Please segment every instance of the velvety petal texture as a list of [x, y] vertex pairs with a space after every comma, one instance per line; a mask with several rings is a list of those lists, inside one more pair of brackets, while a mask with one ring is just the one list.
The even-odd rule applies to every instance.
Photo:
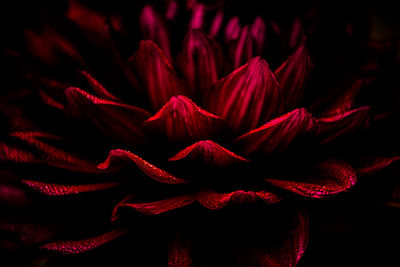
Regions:
[[180, 95], [172, 97], [154, 116], [147, 119], [144, 123], [144, 127], [149, 130], [155, 131], [167, 137], [167, 139], [175, 143], [186, 143], [203, 139], [206, 139], [211, 137], [218, 132], [223, 124], [223, 119], [204, 110], [199, 107], [188, 98]]
[[244, 163], [250, 161], [230, 151], [216, 143], [210, 140], [203, 140], [196, 143], [184, 149], [179, 152], [174, 156], [169, 159], [169, 161], [180, 161], [186, 159], [192, 161], [204, 163], [205, 165], [215, 167], [227, 167], [234, 164]]
[[317, 198], [327, 197], [348, 190], [356, 184], [357, 180], [356, 172], [347, 162], [336, 160], [329, 160], [322, 162], [316, 166], [316, 171], [300, 181], [295, 178], [291, 180], [265, 179], [270, 183], [274, 185], [293, 192], [303, 196]]
[[292, 142], [297, 138], [313, 130], [315, 125], [315, 121], [311, 114], [305, 108], [301, 108], [295, 110], [269, 122], [264, 125], [249, 132], [239, 137], [234, 141], [234, 145], [246, 155], [253, 154], [253, 153], [266, 155], [273, 151], [277, 151], [285, 149]]
[[252, 58], [249, 62], [216, 83], [212, 90], [208, 105], [208, 110], [226, 119], [228, 126], [235, 132], [241, 132], [253, 129], [261, 123], [265, 121], [280, 110], [281, 104], [281, 98], [278, 85], [273, 74], [269, 68], [268, 62], [260, 58]]

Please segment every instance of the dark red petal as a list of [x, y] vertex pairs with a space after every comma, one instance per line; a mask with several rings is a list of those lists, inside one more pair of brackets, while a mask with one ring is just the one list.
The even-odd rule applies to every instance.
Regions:
[[53, 252], [62, 254], [67, 255], [77, 254], [89, 251], [109, 242], [122, 236], [128, 232], [125, 230], [117, 229], [107, 233], [91, 238], [73, 241], [58, 241], [46, 244], [41, 247], [44, 249]]
[[303, 256], [305, 251], [308, 244], [309, 232], [309, 224], [308, 217], [304, 214], [298, 212], [296, 217], [295, 224], [293, 228], [281, 242], [274, 247], [269, 250], [265, 251], [264, 257], [260, 257], [260, 266], [271, 267], [295, 267]]
[[150, 6], [145, 6], [142, 10], [140, 21], [140, 26], [144, 39], [151, 40], [158, 44], [160, 48], [161, 48], [168, 59], [171, 60], [170, 44], [169, 35], [164, 22], [161, 16]]
[[239, 37], [241, 31], [241, 27], [239, 22], [239, 18], [237, 16], [233, 16], [228, 22], [225, 31], [225, 41], [228, 43], [234, 40], [237, 40]]
[[370, 106], [365, 106], [360, 108], [349, 111], [336, 115], [330, 117], [320, 118], [317, 121], [319, 125], [318, 135], [321, 143], [326, 143], [343, 135], [351, 133], [360, 128], [367, 126], [369, 122], [370, 114]]
[[264, 45], [266, 33], [266, 25], [264, 21], [261, 17], [257, 17], [254, 21], [252, 25], [250, 27], [250, 33], [253, 40], [254, 45], [255, 49], [255, 55], [261, 55], [262, 52], [264, 48]]
[[202, 28], [205, 12], [206, 7], [203, 4], [195, 3], [192, 9], [192, 15], [191, 20], [189, 25], [190, 29], [197, 29]]
[[267, 154], [273, 151], [285, 149], [295, 138], [299, 137], [314, 129], [315, 122], [311, 114], [305, 108], [301, 108], [295, 110], [269, 122], [264, 125], [245, 134], [239, 137], [234, 141], [234, 145], [241, 149], [245, 155], [254, 153], [259, 154]]
[[211, 36], [215, 38], [218, 34], [222, 27], [223, 19], [224, 15], [223, 11], [218, 11], [215, 16], [211, 24], [209, 33], [210, 35]]
[[224, 78], [218, 81], [213, 88], [210, 96], [208, 106], [210, 111], [225, 118], [228, 124], [234, 131], [239, 132], [250, 130], [258, 126], [260, 122], [264, 122], [274, 114], [278, 112], [281, 106], [281, 98], [278, 86], [273, 74], [270, 70], [267, 62], [260, 58], [253, 58], [245, 65], [239, 68]]
[[139, 42], [140, 46], [137, 52], [136, 51], [129, 60], [134, 66], [140, 77], [145, 90], [147, 92], [154, 109], [157, 110], [161, 108], [172, 96], [183, 94], [185, 90], [183, 83], [178, 77], [172, 66], [167, 59], [161, 50], [155, 43], [149, 40]]
[[320, 198], [346, 191], [355, 185], [357, 180], [356, 173], [354, 169], [350, 165], [345, 162], [336, 160], [326, 160], [316, 166], [317, 170], [317, 174], [313, 174], [304, 181], [292, 180], [294, 181], [271, 179], [265, 179], [269, 182], [274, 185], [293, 192], [307, 197]]
[[108, 91], [102, 84], [95, 79], [92, 75], [85, 71], [81, 71], [81, 73], [87, 80], [97, 95], [105, 99], [113, 101], [120, 102], [121, 100], [109, 92]]
[[74, 154], [50, 145], [46, 143], [45, 139], [50, 139], [59, 141], [58, 137], [49, 134], [38, 132], [12, 132], [10, 135], [21, 140], [33, 148], [27, 149], [0, 143], [0, 159], [4, 161], [9, 161], [17, 163], [42, 164], [46, 164], [60, 168], [82, 172], [98, 172], [98, 171], [93, 163]]
[[276, 78], [279, 83], [283, 98], [285, 103], [286, 109], [292, 109], [298, 105], [302, 98], [311, 72], [312, 66], [311, 60], [308, 52], [303, 43], [274, 73]]
[[146, 174], [151, 178], [160, 182], [169, 184], [173, 184], [186, 183], [187, 181], [183, 179], [178, 178], [167, 172], [155, 166], [144, 160], [138, 156], [128, 151], [118, 149], [114, 150], [111, 150], [108, 157], [104, 162], [99, 164], [98, 167], [100, 169], [108, 169], [113, 161], [120, 160], [131, 162], [135, 164]]
[[166, 12], [165, 16], [167, 20], [172, 20], [176, 19], [176, 17], [178, 13], [179, 5], [177, 1], [175, 0], [169, 0], [168, 3], [168, 7], [166, 8]]
[[360, 79], [356, 81], [337, 98], [323, 113], [322, 117], [331, 117], [339, 114], [343, 114], [351, 110], [353, 106], [354, 101], [357, 94], [364, 83], [364, 80]]
[[392, 158], [386, 157], [374, 157], [376, 158], [371, 158], [367, 160], [364, 160], [356, 170], [357, 170], [357, 172], [360, 176], [365, 175], [371, 175], [392, 164], [392, 163], [400, 160], [400, 157], [390, 157]]
[[22, 180], [22, 183], [27, 185], [35, 191], [50, 196], [59, 196], [77, 194], [94, 191], [98, 191], [112, 188], [120, 185], [120, 183], [106, 183], [96, 184], [74, 185], [69, 185], [49, 183], [42, 182], [38, 181], [28, 180]]
[[183, 43], [183, 50], [179, 57], [179, 61], [185, 80], [192, 95], [205, 94], [218, 79], [216, 55], [216, 52], [212, 42], [201, 30], [190, 30], [186, 36]]
[[247, 191], [239, 190], [234, 192], [226, 193], [219, 193], [211, 191], [205, 191], [198, 194], [197, 199], [201, 205], [209, 209], [220, 209], [226, 207], [230, 203], [244, 203], [253, 202], [259, 199], [269, 204], [279, 202], [281, 199], [276, 195], [272, 193], [265, 191], [257, 191], [259, 192], [251, 191]]
[[145, 127], [159, 132], [165, 135], [171, 142], [180, 142], [185, 143], [208, 138], [220, 130], [223, 122], [221, 118], [202, 109], [195, 104], [187, 97], [179, 95], [171, 98], [156, 114], [145, 121], [143, 125]]
[[98, 127], [98, 129], [108, 136], [111, 140], [133, 143], [139, 145], [145, 141], [145, 137], [142, 128], [142, 124], [150, 115], [148, 112], [140, 108], [115, 102], [108, 100], [98, 98], [78, 88], [71, 88], [66, 89], [65, 94], [68, 102], [68, 106], [65, 111], [85, 121], [91, 122]]
[[299, 41], [304, 41], [300, 39], [303, 37], [304, 39], [303, 34], [303, 28], [299, 16], [296, 16], [294, 20], [289, 38], [289, 46], [290, 48], [294, 48], [298, 45]]
[[200, 141], [180, 151], [176, 155], [169, 159], [171, 161], [177, 161], [185, 159], [189, 159], [192, 161], [198, 161], [203, 163], [209, 166], [226, 167], [235, 164], [246, 162], [250, 161], [237, 155], [216, 143], [210, 140], [203, 140], [205, 141]]
[[14, 207], [21, 207], [26, 205], [30, 203], [30, 201], [28, 198], [24, 189], [15, 185], [1, 181], [0, 184], [0, 205], [6, 204], [6, 205]]
[[168, 267], [193, 267], [192, 259], [191, 254], [191, 243], [189, 239], [185, 236], [180, 233], [178, 233], [175, 238], [171, 243], [170, 241], [168, 252]]
[[153, 202], [145, 203], [133, 203], [127, 202], [119, 205], [119, 207], [130, 207], [141, 213], [149, 215], [155, 215], [176, 209], [182, 207], [186, 206], [194, 202], [195, 200], [194, 196], [190, 195], [185, 195], [162, 200]]

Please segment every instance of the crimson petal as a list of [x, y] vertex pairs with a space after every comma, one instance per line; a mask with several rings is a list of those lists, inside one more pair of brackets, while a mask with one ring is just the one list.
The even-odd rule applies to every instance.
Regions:
[[218, 79], [217, 70], [217, 64], [216, 57], [217, 57], [214, 45], [210, 39], [200, 30], [190, 30], [186, 36], [183, 43], [183, 50], [179, 58], [182, 72], [188, 84], [188, 87], [192, 95], [196, 95], [199, 93], [207, 93], [211, 87]]
[[119, 99], [108, 91], [102, 84], [95, 79], [92, 75], [85, 71], [81, 71], [81, 73], [87, 80], [96, 94], [105, 99], [107, 99], [113, 101], [120, 102], [120, 99]]
[[303, 43], [274, 73], [276, 78], [279, 83], [281, 90], [282, 94], [284, 98], [286, 109], [291, 109], [297, 106], [301, 100], [303, 96], [305, 88], [311, 72], [312, 66], [311, 60], [308, 52]]
[[115, 102], [113, 101], [98, 98], [78, 88], [69, 87], [65, 92], [66, 97], [69, 105], [66, 109], [66, 112], [73, 114], [79, 118], [88, 120], [95, 124], [103, 133], [114, 140], [137, 144], [141, 144], [145, 139], [142, 129], [142, 124], [150, 115], [148, 112], [140, 108]]
[[94, 237], [86, 239], [69, 241], [58, 241], [46, 244], [42, 246], [43, 249], [65, 255], [77, 254], [89, 251], [120, 237], [126, 234], [128, 232], [125, 230], [117, 229], [107, 233]]
[[[117, 208], [124, 207], [130, 207], [141, 213], [148, 215], [155, 215], [173, 210], [182, 207], [186, 206], [194, 202], [195, 200], [194, 196], [190, 195], [182, 195], [184, 196], [172, 197], [174, 198], [165, 199], [157, 201], [144, 203], [132, 203], [129, 201], [117, 205]], [[112, 214], [116, 214], [115, 210]], [[115, 216], [112, 217], [115, 219]]]
[[357, 180], [356, 172], [350, 165], [345, 162], [336, 160], [327, 160], [317, 165], [318, 173], [313, 175], [306, 181], [294, 181], [271, 179], [267, 179], [265, 180], [274, 185], [293, 192], [307, 197], [318, 198], [322, 198], [331, 195], [337, 194], [341, 192], [346, 191], [355, 185]]
[[148, 129], [152, 129], [165, 134], [170, 141], [175, 142], [181, 142], [186, 143], [211, 137], [215, 133], [221, 128], [222, 120], [221, 118], [202, 109], [195, 104], [187, 97], [179, 95], [171, 98], [156, 114], [145, 121], [143, 126]]
[[237, 155], [216, 143], [210, 140], [203, 140], [196, 143], [180, 151], [176, 155], [169, 159], [169, 161], [177, 161], [190, 158], [190, 160], [203, 162], [207, 165], [211, 166], [226, 167], [230, 165], [246, 162], [250, 161]]
[[104, 162], [99, 164], [98, 167], [100, 169], [108, 169], [113, 161], [115, 161], [118, 159], [135, 163], [143, 172], [151, 178], [162, 183], [175, 184], [186, 183], [187, 181], [183, 179], [178, 178], [167, 172], [155, 166], [144, 160], [138, 156], [128, 151], [117, 149], [115, 150], [111, 150], [108, 157]]
[[228, 124], [233, 130], [237, 132], [249, 130], [255, 128], [261, 122], [265, 121], [272, 115], [279, 112], [281, 100], [278, 85], [266, 61], [258, 57], [252, 59], [247, 63], [216, 83], [211, 93], [209, 100], [208, 107], [210, 111], [225, 118]]
[[144, 88], [148, 94], [152, 105], [156, 110], [162, 107], [172, 96], [182, 94], [186, 91], [185, 90], [183, 83], [178, 77], [172, 66], [167, 59], [162, 51], [153, 41], [147, 40], [140, 42], [139, 48], [129, 60], [135, 68], [139, 75]]
[[318, 134], [321, 143], [326, 143], [331, 141], [343, 135], [351, 133], [360, 128], [364, 127], [369, 124], [370, 106], [365, 106], [360, 108], [351, 110], [340, 114], [329, 117], [321, 118], [317, 120], [319, 127]]
[[399, 161], [400, 157], [390, 157], [392, 158], [386, 157], [376, 157], [366, 160], [364, 160], [361, 165], [357, 168], [357, 172], [360, 176], [367, 175], [371, 175], [388, 166], [394, 162]]
[[168, 252], [168, 267], [192, 267], [194, 266], [192, 261], [191, 252], [191, 243], [189, 239], [184, 236], [180, 233], [177, 233], [175, 239], [170, 242]]
[[205, 191], [198, 194], [197, 199], [201, 205], [209, 209], [220, 209], [226, 207], [230, 203], [234, 203], [253, 202], [260, 199], [266, 203], [270, 204], [279, 202], [281, 199], [276, 195], [272, 193], [265, 191], [258, 191], [256, 192], [252, 191], [248, 191], [238, 190], [233, 192], [227, 193], [220, 193], [209, 191]]
[[68, 185], [49, 183], [39, 181], [27, 180], [22, 180], [22, 183], [27, 185], [35, 191], [50, 196], [59, 196], [77, 194], [88, 192], [97, 191], [108, 189], [115, 187], [120, 185], [120, 183], [107, 183], [95, 184], [73, 185]]
[[170, 44], [169, 35], [164, 22], [161, 16], [150, 6], [145, 6], [142, 10], [140, 21], [140, 27], [145, 39], [151, 40], [158, 44], [165, 54], [168, 59], [171, 60]]
[[263, 154], [267, 154], [277, 150], [281, 150], [287, 147], [295, 138], [305, 134], [313, 129], [315, 124], [312, 116], [305, 108], [301, 108], [295, 110], [269, 122], [264, 125], [241, 136], [234, 140], [234, 145], [240, 148], [246, 155], [254, 153]]

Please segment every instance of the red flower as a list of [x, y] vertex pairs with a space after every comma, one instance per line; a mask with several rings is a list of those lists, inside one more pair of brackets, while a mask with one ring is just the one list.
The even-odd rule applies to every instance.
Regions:
[[[399, 158], [375, 158], [373, 163], [355, 168], [345, 160], [323, 152], [324, 145], [367, 127], [372, 122], [370, 106], [354, 106], [355, 95], [364, 82], [360, 79], [321, 112], [315, 113], [301, 105], [313, 68], [311, 57], [300, 21], [297, 17], [288, 36], [274, 23], [270, 23], [277, 33], [288, 40], [286, 46], [291, 55], [273, 69], [264, 58], [267, 24], [263, 18], [257, 16], [249, 25], [242, 25], [238, 17], [228, 17], [222, 9], [215, 10], [203, 4], [189, 1], [186, 7], [169, 0], [162, 14], [149, 5], [142, 8], [138, 23], [142, 34], [137, 50], [128, 59], [125, 55], [137, 38], [126, 27], [127, 21], [117, 14], [103, 15], [75, 1], [70, 1], [62, 25], [70, 30], [67, 35], [62, 35], [58, 28], [47, 24], [41, 31], [25, 30], [27, 49], [30, 54], [24, 73], [46, 107], [41, 108], [41, 125], [35, 124], [33, 119], [25, 119], [20, 107], [26, 108], [37, 100], [29, 89], [25, 95], [10, 97], [12, 104], [3, 104], [9, 123], [7, 140], [0, 143], [0, 160], [33, 169], [36, 176], [24, 177], [17, 168], [5, 173], [7, 177], [14, 176], [32, 190], [53, 198], [78, 194], [85, 199], [98, 194], [114, 205], [111, 218], [113, 229], [104, 234], [70, 240], [47, 224], [41, 225], [25, 239], [27, 244], [40, 244], [42, 249], [63, 254], [73, 254], [86, 252], [128, 233], [142, 234], [137, 220], [159, 220], [161, 229], [175, 232], [169, 244], [169, 266], [296, 266], [308, 244], [308, 217], [302, 206], [295, 203], [302, 198], [324, 198], [344, 192], [356, 185], [358, 177], [373, 173]], [[14, 205], [26, 205], [30, 198], [19, 187], [6, 182], [0, 185], [0, 196]], [[0, 229], [20, 233], [32, 231], [32, 224], [14, 223], [8, 220], [0, 224]], [[188, 30], [183, 39], [177, 32], [186, 11], [191, 17], [183, 27]], [[220, 258], [211, 264], [197, 253], [198, 248]], [[107, 197], [104, 192], [115, 190], [119, 203]], [[133, 224], [123, 222], [129, 210], [135, 217]], [[97, 161], [108, 147], [113, 147], [104, 162]], [[150, 219], [137, 214], [156, 215]], [[79, 71], [80, 80], [76, 80], [75, 71]], [[217, 215], [211, 210], [222, 210]], [[100, 80], [111, 86], [106, 88]]]

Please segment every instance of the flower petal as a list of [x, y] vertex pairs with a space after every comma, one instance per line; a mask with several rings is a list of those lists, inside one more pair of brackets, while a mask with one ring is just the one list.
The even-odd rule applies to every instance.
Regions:
[[140, 26], [144, 39], [151, 40], [158, 44], [160, 48], [161, 48], [168, 59], [171, 60], [171, 56], [169, 35], [164, 22], [161, 16], [155, 11], [153, 7], [146, 5], [142, 10], [140, 18]]
[[192, 261], [191, 250], [191, 243], [189, 239], [181, 233], [177, 233], [175, 239], [170, 242], [168, 252], [168, 267], [192, 267], [194, 266]]
[[52, 140], [58, 140], [57, 137], [44, 133], [30, 132], [12, 132], [10, 135], [24, 142], [29, 147], [23, 147], [0, 143], [0, 160], [18, 163], [39, 164], [48, 164], [48, 165], [69, 170], [89, 173], [98, 171], [93, 163], [72, 153], [50, 145], [44, 141], [47, 139]]
[[78, 88], [69, 87], [65, 92], [66, 97], [69, 105], [65, 111], [81, 119], [90, 121], [95, 125], [105, 134], [110, 138], [116, 141], [138, 144], [144, 143], [145, 137], [142, 128], [142, 124], [150, 115], [148, 112], [140, 108], [115, 102], [108, 100], [98, 98]]
[[260, 58], [253, 58], [245, 65], [239, 68], [224, 78], [218, 81], [212, 90], [209, 100], [208, 107], [210, 111], [225, 118], [228, 124], [234, 131], [238, 132], [249, 130], [257, 127], [259, 123], [266, 120], [279, 111], [281, 104], [281, 99], [278, 86], [273, 74], [270, 70], [267, 62]]
[[41, 247], [44, 249], [53, 252], [65, 255], [77, 254], [89, 251], [120, 237], [126, 234], [128, 232], [125, 230], [117, 229], [107, 233], [94, 237], [86, 239], [70, 241], [58, 241], [46, 244]]
[[230, 203], [244, 203], [253, 202], [260, 199], [266, 203], [270, 204], [279, 202], [281, 199], [276, 195], [272, 193], [265, 191], [248, 191], [238, 190], [233, 192], [227, 193], [219, 193], [211, 191], [205, 191], [198, 194], [197, 199], [201, 205], [209, 209], [220, 209], [226, 207]]
[[204, 17], [206, 8], [205, 5], [197, 3], [195, 3], [192, 9], [192, 15], [191, 20], [189, 25], [190, 29], [197, 29], [202, 28], [203, 24]]
[[273, 179], [266, 179], [269, 183], [282, 188], [307, 197], [320, 198], [346, 191], [355, 185], [357, 180], [357, 176], [355, 170], [350, 165], [343, 161], [335, 160], [326, 160], [316, 166], [317, 171], [316, 174], [312, 174], [306, 181], [293, 181]]
[[329, 117], [321, 118], [317, 120], [319, 127], [318, 133], [317, 134], [320, 139], [320, 143], [326, 143], [331, 141], [341, 136], [351, 133], [360, 128], [367, 126], [369, 122], [370, 114], [370, 106], [365, 106], [360, 108], [351, 110], [340, 114]]
[[180, 95], [171, 98], [156, 114], [145, 121], [143, 125], [146, 129], [151, 129], [159, 132], [163, 134], [171, 141], [175, 143], [179, 142], [186, 143], [211, 137], [214, 134], [220, 130], [223, 120], [219, 117], [204, 110], [199, 107], [188, 98]]
[[155, 215], [176, 209], [182, 207], [186, 206], [194, 202], [195, 198], [191, 195], [185, 195], [181, 196], [146, 203], [134, 203], [128, 202], [119, 204], [119, 207], [130, 207], [141, 213], [148, 215]]
[[180, 151], [176, 155], [169, 159], [169, 161], [177, 161], [185, 159], [189, 159], [193, 161], [199, 161], [209, 166], [215, 166], [223, 168], [231, 165], [250, 161], [237, 155], [216, 143], [210, 140], [203, 140], [205, 141], [200, 141]]
[[211, 24], [209, 32], [210, 36], [214, 37], [215, 38], [218, 34], [219, 32], [222, 28], [223, 19], [224, 15], [223, 11], [219, 10], [215, 15], [215, 16]]
[[129, 60], [135, 68], [138, 73], [142, 83], [150, 99], [152, 105], [155, 110], [160, 108], [173, 96], [183, 94], [185, 90], [183, 83], [178, 77], [173, 68], [161, 50], [155, 43], [149, 40], [139, 42], [140, 46], [137, 52], [136, 51]]
[[88, 192], [97, 191], [108, 189], [115, 187], [120, 185], [120, 183], [107, 183], [95, 184], [73, 185], [68, 185], [49, 183], [39, 181], [29, 180], [22, 180], [22, 183], [25, 184], [34, 190], [45, 195], [52, 196], [59, 196], [77, 194]]
[[298, 105], [302, 98], [311, 72], [312, 66], [311, 60], [308, 52], [303, 43], [274, 73], [276, 78], [279, 83], [281, 90], [285, 103], [286, 109], [292, 109]]
[[264, 125], [241, 136], [234, 140], [234, 145], [241, 149], [246, 155], [254, 153], [261, 154], [267, 154], [273, 151], [285, 149], [296, 138], [314, 129], [315, 122], [311, 114], [305, 108], [301, 108], [295, 110], [269, 122]]
[[356, 169], [358, 174], [361, 176], [366, 175], [371, 175], [390, 165], [395, 162], [400, 160], [400, 157], [390, 157], [392, 158], [386, 157], [374, 157], [376, 158], [371, 158], [363, 161], [361, 165]]
[[98, 167], [100, 169], [108, 169], [113, 161], [116, 161], [117, 159], [132, 162], [136, 164], [141, 170], [151, 178], [162, 183], [173, 184], [186, 183], [187, 181], [183, 179], [178, 178], [167, 172], [155, 166], [144, 160], [138, 156], [128, 151], [118, 149], [114, 150], [111, 150], [108, 157], [104, 162], [99, 164]]
[[199, 94], [204, 94], [209, 91], [212, 85], [217, 81], [218, 77], [217, 69], [216, 52], [211, 40], [200, 30], [190, 30], [186, 36], [183, 43], [183, 50], [179, 58], [180, 66], [186, 82], [191, 93], [191, 95], [197, 96]]
[[95, 79], [92, 75], [85, 71], [81, 71], [80, 73], [86, 78], [89, 83], [96, 94], [105, 99], [113, 101], [120, 102], [121, 100], [109, 92], [108, 91], [102, 84]]

